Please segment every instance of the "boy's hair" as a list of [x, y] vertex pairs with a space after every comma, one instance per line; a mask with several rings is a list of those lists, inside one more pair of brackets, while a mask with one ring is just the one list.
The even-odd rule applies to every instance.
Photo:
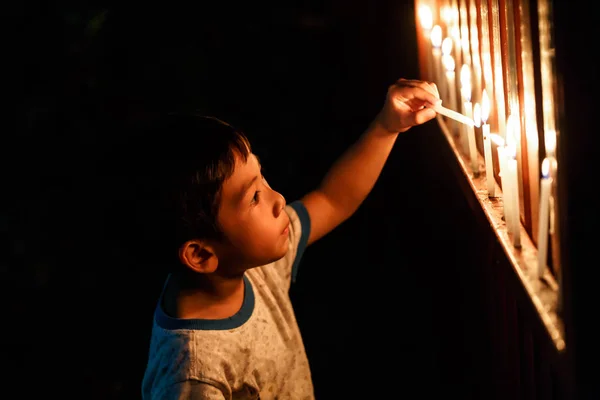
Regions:
[[139, 166], [142, 170], [137, 178], [142, 183], [141, 190], [136, 195], [136, 209], [146, 231], [146, 235], [154, 235], [147, 243], [155, 243], [163, 256], [176, 261], [179, 247], [186, 241], [195, 238], [204, 239], [226, 240], [218, 224], [218, 211], [221, 199], [222, 185], [233, 173], [237, 156], [246, 161], [251, 152], [251, 146], [244, 132], [213, 116], [169, 113], [154, 119], [142, 131], [143, 135], [135, 139], [144, 162]]

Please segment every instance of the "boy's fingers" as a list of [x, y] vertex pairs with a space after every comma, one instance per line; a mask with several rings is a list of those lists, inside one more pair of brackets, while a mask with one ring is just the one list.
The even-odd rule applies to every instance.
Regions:
[[430, 82], [419, 80], [410, 80], [402, 78], [396, 81], [396, 85], [401, 86], [419, 87], [429, 92], [435, 96], [440, 98], [439, 91], [435, 82]]
[[432, 86], [428, 83], [420, 81], [417, 81], [408, 85], [405, 84], [402, 86], [395, 85], [393, 96], [400, 100], [418, 100], [426, 103], [437, 104], [441, 103], [435, 84]]
[[[418, 86], [420, 88], [427, 92], [429, 95], [433, 96], [434, 103], [437, 103], [439, 99], [440, 98], [438, 88], [437, 90], [437, 85], [433, 82], [422, 82], [422, 84]], [[424, 99], [422, 100], [430, 101], [429, 97], [428, 99]]]
[[433, 110], [428, 108], [425, 108], [415, 113], [415, 123], [418, 125], [426, 122], [436, 117], [437, 113]]

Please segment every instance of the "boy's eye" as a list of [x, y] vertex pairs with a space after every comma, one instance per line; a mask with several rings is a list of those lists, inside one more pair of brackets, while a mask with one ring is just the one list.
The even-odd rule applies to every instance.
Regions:
[[259, 199], [259, 195], [260, 191], [256, 191], [252, 199], [252, 203], [258, 203]]

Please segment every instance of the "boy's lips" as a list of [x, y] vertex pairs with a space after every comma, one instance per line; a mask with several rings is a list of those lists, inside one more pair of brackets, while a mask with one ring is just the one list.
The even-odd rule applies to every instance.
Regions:
[[281, 234], [283, 235], [287, 235], [289, 232], [289, 226], [290, 224], [288, 220], [288, 223], [287, 223], [285, 228], [284, 229]]

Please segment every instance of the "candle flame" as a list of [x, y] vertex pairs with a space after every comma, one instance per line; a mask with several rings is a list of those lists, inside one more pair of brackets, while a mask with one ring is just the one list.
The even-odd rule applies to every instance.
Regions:
[[542, 175], [544, 178], [548, 178], [549, 177], [550, 167], [550, 162], [549, 158], [545, 157], [542, 163], [541, 170]]
[[490, 100], [486, 90], [484, 88], [482, 96], [481, 114], [481, 118], [484, 124], [486, 123], [489, 117], [490, 111]]
[[471, 82], [470, 81], [470, 72], [469, 68], [467, 64], [463, 64], [461, 68], [460, 78], [462, 86], [470, 86]]
[[507, 157], [510, 157], [511, 159], [515, 159], [517, 155], [517, 149], [514, 143], [511, 143], [509, 146], [508, 142], [506, 146], [506, 151]]
[[441, 10], [440, 11], [440, 15], [444, 21], [447, 27], [452, 21], [452, 9], [448, 6], [443, 6]]
[[459, 17], [459, 10], [456, 8], [452, 8], [452, 12], [451, 13], [452, 17], [452, 21], [455, 23], [458, 23]]
[[475, 103], [473, 107], [473, 117], [474, 123], [476, 127], [480, 127], [481, 123], [481, 108], [479, 103]]
[[432, 28], [431, 33], [431, 39], [432, 45], [436, 48], [440, 48], [442, 44], [442, 29], [440, 25], [436, 25]]
[[429, 6], [425, 5], [421, 5], [419, 8], [418, 14], [420, 19], [422, 28], [426, 30], [430, 30], [432, 28], [433, 24], [433, 17], [432, 12]]
[[490, 139], [499, 147], [503, 147], [505, 144], [505, 142], [503, 138], [499, 135], [495, 133], [491, 133], [490, 135]]
[[553, 130], [546, 130], [544, 136], [545, 142], [545, 146], [546, 154], [553, 155], [554, 155], [556, 148], [556, 143], [557, 139], [556, 136], [556, 132]]
[[455, 63], [454, 58], [450, 55], [444, 55], [446, 56], [442, 56], [442, 61], [445, 68], [447, 72], [454, 72], [455, 68]]
[[453, 21], [453, 12], [452, 8], [448, 6], [444, 6], [441, 11], [441, 15], [443, 20], [445, 21], [446, 26], [449, 26]]
[[450, 55], [452, 51], [453, 45], [453, 41], [451, 37], [447, 37], [443, 39], [441, 47], [442, 53], [444, 55]]
[[458, 27], [457, 26], [453, 26], [450, 31], [451, 35], [453, 38], [454, 42], [459, 43], [460, 43], [461, 40], [460, 35], [460, 31]]
[[[467, 54], [469, 51], [469, 41], [467, 32], [464, 32], [462, 36], [461, 35], [461, 40], [460, 42], [463, 50], [463, 54]], [[464, 31], [467, 31], [468, 28], [464, 28]]]

